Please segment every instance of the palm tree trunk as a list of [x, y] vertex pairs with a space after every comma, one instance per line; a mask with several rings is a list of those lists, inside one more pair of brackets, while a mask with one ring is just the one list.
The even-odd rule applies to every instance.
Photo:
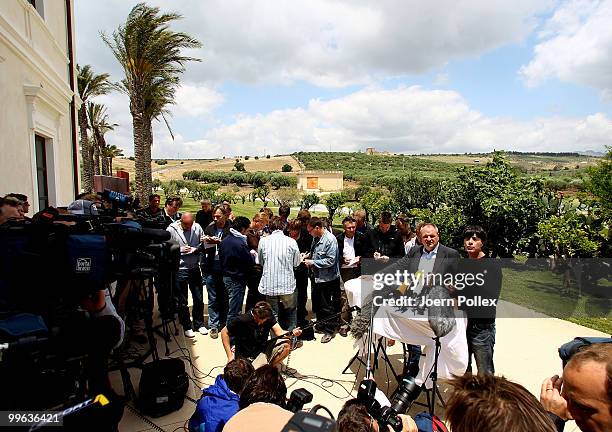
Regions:
[[108, 157], [108, 160], [109, 172], [111, 176], [113, 172], [113, 157], [112, 155]]
[[[147, 127], [144, 114], [145, 108], [144, 98], [141, 89], [134, 84], [130, 100], [130, 110], [132, 115], [133, 121], [134, 153], [135, 161], [135, 188], [136, 196], [142, 204], [147, 202], [148, 194], [146, 186], [147, 164], [150, 168], [150, 147], [147, 138]], [[146, 150], [147, 146], [149, 150], [147, 154]], [[149, 159], [146, 158], [148, 153]]]
[[[148, 201], [148, 197], [152, 192], [152, 170], [151, 166], [152, 154], [153, 136], [152, 127], [152, 119], [148, 117], [147, 128], [147, 145], [145, 149], [147, 162], [146, 165], [146, 197]], [[149, 202], [147, 201], [140, 201], [143, 202]]]
[[93, 169], [94, 175], [100, 175], [100, 148], [98, 140], [96, 131], [94, 131], [93, 137], [93, 159], [94, 171]]
[[88, 125], [86, 109], [86, 105], [84, 101], [79, 110], [78, 115], [80, 134], [80, 140], [82, 164], [82, 187], [84, 192], [93, 192], [93, 166], [90, 151], [90, 145], [87, 133]]
[[106, 153], [106, 144], [104, 136], [101, 132], [98, 138], [99, 138], [100, 150], [101, 163], [101, 167], [102, 175], [106, 176], [111, 175], [109, 171], [108, 166]]

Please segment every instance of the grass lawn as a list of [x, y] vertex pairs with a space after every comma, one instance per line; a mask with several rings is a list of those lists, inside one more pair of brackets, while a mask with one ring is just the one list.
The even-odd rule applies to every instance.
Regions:
[[[235, 216], [244, 216], [250, 219], [263, 207], [263, 202], [257, 199], [255, 203], [248, 201], [243, 204], [240, 202], [230, 205]], [[200, 203], [194, 200], [190, 197], [184, 197], [183, 199], [184, 203], [180, 210], [182, 212], [189, 211], [194, 213], [201, 209]], [[276, 216], [278, 213], [278, 206], [274, 205], [269, 201], [268, 206], [274, 213]], [[340, 227], [340, 222], [343, 217], [336, 216], [334, 219], [334, 227]], [[311, 215], [316, 216], [328, 216], [326, 212], [311, 212]], [[296, 218], [297, 210], [291, 210], [290, 219]], [[161, 203], [165, 202], [165, 197], [162, 195]]]
[[[560, 292], [563, 285], [562, 276], [548, 271], [532, 269], [518, 265], [514, 268], [503, 268], [503, 286], [500, 298], [507, 301], [553, 317], [564, 319], [612, 335], [612, 317], [610, 295], [605, 298], [599, 298], [585, 294], [578, 296], [574, 286], [570, 295]], [[605, 287], [609, 290], [612, 289], [610, 282], [602, 279], [597, 283], [601, 287]]]

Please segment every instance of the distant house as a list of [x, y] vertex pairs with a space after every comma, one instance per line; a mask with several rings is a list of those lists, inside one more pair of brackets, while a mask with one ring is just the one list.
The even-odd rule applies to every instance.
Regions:
[[80, 102], [78, 96], [74, 99], [76, 83], [74, 57], [73, 0], [58, 1], [48, 0], [13, 0], [0, 2], [0, 86], [2, 97], [3, 114], [0, 118], [0, 146], [2, 153], [0, 160], [0, 170], [2, 177], [0, 184], [0, 195], [12, 192], [23, 193], [29, 197], [33, 213], [49, 205], [60, 206], [69, 204], [78, 192], [79, 169], [78, 144], [76, 137], [76, 107]]
[[311, 171], [299, 171], [297, 174], [297, 189], [309, 192], [331, 192], [343, 190], [343, 171], [319, 171], [313, 170]]
[[372, 147], [368, 148], [367, 147], [365, 153], [368, 155], [372, 155], [376, 154], [376, 149]]

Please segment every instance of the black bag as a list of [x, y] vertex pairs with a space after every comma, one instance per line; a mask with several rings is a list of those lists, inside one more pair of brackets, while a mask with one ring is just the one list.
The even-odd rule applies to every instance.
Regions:
[[169, 358], [171, 359], [163, 359], [146, 364], [142, 367], [142, 373], [139, 385], [139, 407], [143, 414], [153, 417], [160, 417], [178, 410], [182, 407], [187, 391], [189, 382], [182, 359]]

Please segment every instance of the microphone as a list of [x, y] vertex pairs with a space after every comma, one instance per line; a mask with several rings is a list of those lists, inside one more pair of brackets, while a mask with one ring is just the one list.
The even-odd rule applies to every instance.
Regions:
[[427, 296], [432, 299], [441, 299], [445, 300], [440, 306], [432, 305], [428, 307], [428, 322], [436, 337], [443, 337], [450, 333], [456, 326], [456, 322], [453, 307], [449, 305], [450, 301], [452, 298], [448, 290], [444, 287], [437, 285], [432, 287]]

